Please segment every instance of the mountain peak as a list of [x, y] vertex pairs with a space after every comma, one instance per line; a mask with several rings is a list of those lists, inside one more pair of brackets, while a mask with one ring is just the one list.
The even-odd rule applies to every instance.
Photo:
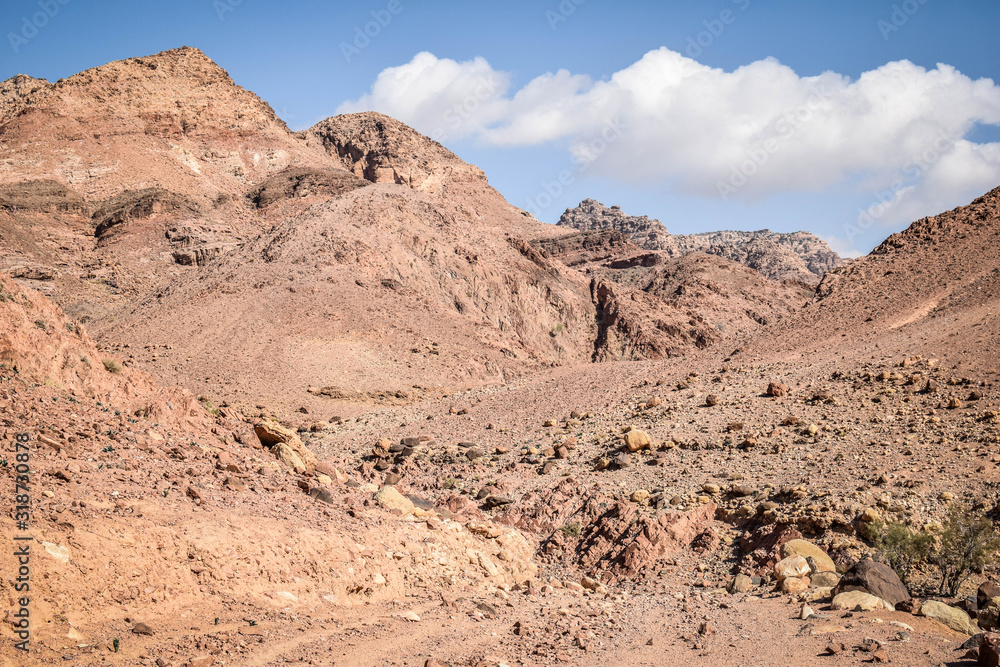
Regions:
[[371, 111], [335, 116], [322, 121], [300, 135], [310, 144], [320, 146], [360, 177], [375, 183], [388, 182], [407, 185], [416, 190], [434, 190], [446, 182], [469, 181], [485, 183], [486, 177], [479, 168], [465, 162], [445, 147], [402, 122], [380, 113]]

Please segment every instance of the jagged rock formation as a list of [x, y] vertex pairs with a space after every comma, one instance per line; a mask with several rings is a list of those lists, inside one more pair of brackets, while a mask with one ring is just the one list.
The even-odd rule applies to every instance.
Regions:
[[321, 122], [299, 135], [310, 145], [321, 147], [339, 160], [358, 177], [374, 183], [396, 183], [419, 190], [436, 191], [446, 183], [460, 181], [486, 182], [486, 177], [478, 167], [466, 163], [441, 145], [393, 118], [374, 112], [364, 112], [333, 117]]
[[582, 230], [615, 229], [627, 235], [633, 243], [647, 250], [662, 252], [672, 257], [698, 251], [724, 257], [751, 267], [776, 280], [792, 280], [815, 285], [825, 273], [841, 265], [843, 261], [825, 242], [808, 232], [776, 233], [766, 230], [750, 232], [724, 231], [684, 235], [671, 235], [661, 221], [644, 216], [628, 216], [617, 206], [607, 207], [593, 199], [585, 199], [577, 208], [565, 210], [557, 225]]

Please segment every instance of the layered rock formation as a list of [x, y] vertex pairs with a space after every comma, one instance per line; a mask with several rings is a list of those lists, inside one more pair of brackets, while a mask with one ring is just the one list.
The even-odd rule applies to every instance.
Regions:
[[792, 280], [815, 285], [825, 273], [843, 264], [843, 260], [822, 240], [809, 232], [777, 233], [766, 230], [752, 232], [723, 231], [684, 235], [671, 235], [661, 221], [644, 216], [628, 216], [617, 206], [607, 207], [593, 199], [585, 199], [577, 208], [565, 210], [557, 225], [582, 230], [614, 229], [628, 236], [633, 243], [647, 250], [662, 252], [672, 257], [698, 251], [723, 257], [746, 265], [775, 280]]

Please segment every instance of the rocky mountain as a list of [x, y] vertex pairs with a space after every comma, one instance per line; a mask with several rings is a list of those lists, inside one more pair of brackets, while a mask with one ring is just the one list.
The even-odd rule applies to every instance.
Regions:
[[[621, 237], [585, 241], [577, 258], [558, 245], [544, 245], [563, 230], [539, 223], [506, 202], [478, 168], [400, 122], [377, 113], [333, 117], [302, 133], [290, 133], [265, 102], [243, 89], [199, 50], [185, 48], [97, 67], [54, 84], [18, 76], [2, 86], [4, 172], [0, 170], [0, 261], [17, 279], [48, 294], [77, 320], [88, 323], [99, 340], [166, 384], [182, 383], [215, 400], [322, 407], [332, 401], [393, 404], [504, 380], [554, 365], [570, 365], [592, 360], [658, 358], [683, 354], [738, 334], [742, 325], [758, 327], [755, 307], [729, 300], [733, 317], [693, 298], [679, 306], [674, 296], [635, 281], [586, 274], [599, 258], [614, 272], [631, 267], [643, 250]], [[776, 318], [795, 291], [784, 294], [765, 290], [762, 319]], [[43, 126], [52, 141], [29, 141]], [[722, 262], [711, 267], [727, 276]]]
[[625, 234], [637, 245], [647, 250], [663, 252], [672, 257], [694, 252], [702, 252], [727, 258], [746, 265], [775, 280], [792, 280], [815, 286], [825, 273], [843, 264], [843, 260], [823, 240], [808, 232], [776, 233], [766, 230], [752, 232], [724, 231], [684, 235], [671, 235], [661, 221], [644, 216], [628, 216], [617, 206], [607, 207], [593, 199], [585, 199], [578, 207], [565, 210], [557, 225], [580, 230], [614, 229]]
[[[30, 539], [31, 601], [11, 600], [3, 619], [8, 640], [30, 619], [31, 655], [0, 642], [0, 664], [185, 666], [298, 664], [466, 666], [547, 665], [813, 664], [952, 664], [973, 645], [984, 665], [1000, 662], [1000, 568], [988, 542], [998, 503], [1000, 189], [892, 236], [869, 256], [826, 272], [818, 287], [794, 277], [826, 265], [810, 235], [676, 237], [643, 218], [618, 230], [616, 210], [585, 203], [607, 225], [581, 231], [540, 223], [504, 201], [478, 169], [401, 123], [375, 113], [339, 116], [295, 135], [198, 51], [183, 49], [97, 68], [53, 85], [21, 75], [0, 85], [4, 164], [0, 195], [0, 318], [0, 418], [10, 453], [0, 455], [0, 478], [19, 494], [0, 518], [0, 534]], [[899, 578], [877, 538], [883, 526], [937, 550]], [[980, 540], [989, 556], [947, 591], [942, 578], [971, 541]], [[14, 548], [0, 550], [0, 571], [28, 569]], [[243, 172], [216, 162], [228, 150]]]

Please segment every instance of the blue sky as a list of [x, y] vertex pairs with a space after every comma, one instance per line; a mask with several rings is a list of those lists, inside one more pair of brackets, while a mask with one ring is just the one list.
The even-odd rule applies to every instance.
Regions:
[[715, 0], [704, 2], [429, 2], [398, 0], [347, 3], [246, 0], [180, 0], [173, 2], [78, 0], [7, 0], [0, 9], [0, 80], [20, 72], [53, 80], [106, 62], [186, 45], [200, 47], [245, 87], [264, 97], [295, 130], [340, 111], [372, 107], [400, 117], [482, 168], [508, 200], [553, 223], [564, 208], [588, 197], [661, 219], [675, 234], [729, 228], [816, 231], [842, 250], [866, 251], [913, 219], [960, 205], [1000, 183], [1000, 46], [994, 32], [1000, 24], [1000, 4], [994, 0], [816, 1]]

